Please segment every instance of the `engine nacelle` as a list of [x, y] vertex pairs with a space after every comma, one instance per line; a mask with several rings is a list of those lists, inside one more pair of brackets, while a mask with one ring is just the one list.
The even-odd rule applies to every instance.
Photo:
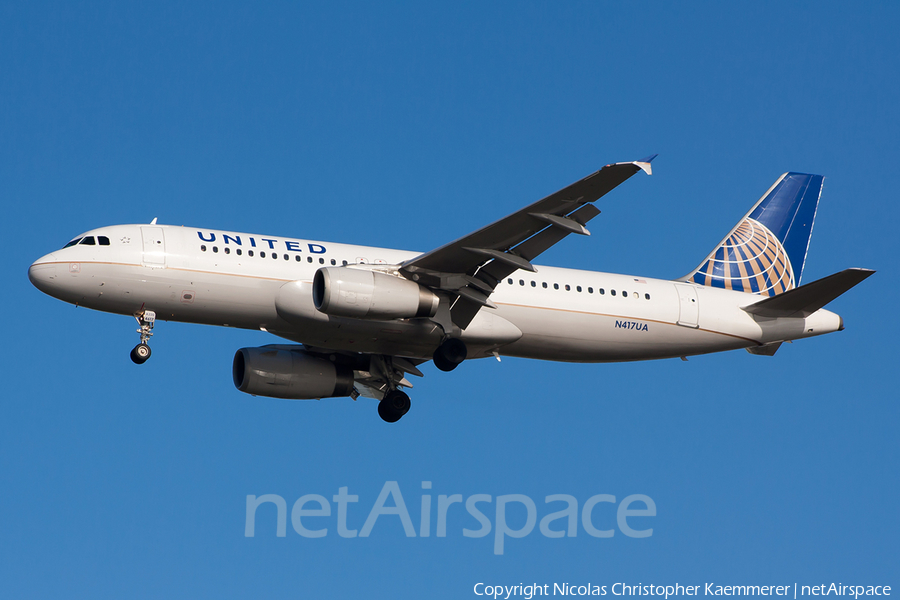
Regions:
[[353, 371], [351, 367], [334, 363], [328, 360], [310, 355], [299, 349], [286, 349], [275, 346], [241, 348], [236, 352], [233, 363], [233, 381], [238, 390], [254, 395], [291, 399], [312, 399], [349, 396], [353, 389]]
[[372, 319], [389, 319], [423, 317], [432, 317], [436, 314], [439, 303], [438, 296], [426, 288], [409, 280], [370, 270], [339, 267], [335, 268], [323, 267], [316, 272], [313, 282], [313, 301], [317, 310], [328, 315]]

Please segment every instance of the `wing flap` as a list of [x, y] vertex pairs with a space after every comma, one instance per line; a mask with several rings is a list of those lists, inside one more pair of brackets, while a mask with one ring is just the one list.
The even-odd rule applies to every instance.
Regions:
[[[571, 232], [565, 229], [557, 227], [548, 227], [516, 246], [513, 250], [517, 255], [528, 261], [532, 260], [563, 239]], [[500, 282], [518, 269], [499, 261], [491, 261], [479, 270], [478, 275], [492, 281], [494, 288], [499, 280]], [[577, 224], [583, 226], [591, 219], [600, 214], [600, 210], [591, 204], [587, 204], [566, 217]]]

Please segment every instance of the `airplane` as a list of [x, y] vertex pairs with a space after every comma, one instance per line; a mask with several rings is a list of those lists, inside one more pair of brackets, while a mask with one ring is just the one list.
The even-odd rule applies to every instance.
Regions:
[[676, 358], [743, 348], [755, 355], [773, 355], [784, 342], [843, 330], [842, 318], [822, 307], [875, 272], [853, 267], [804, 285], [800, 283], [824, 178], [819, 175], [785, 172], [698, 266], [683, 277], [670, 280], [534, 265], [532, 260], [570, 234], [589, 235], [585, 225], [601, 212], [593, 203], [641, 170], [650, 176], [653, 156], [641, 160], [610, 164], [551, 195], [455, 241], [425, 253], [161, 224], [114, 225], [88, 231], [31, 264], [28, 274], [33, 285], [46, 294], [75, 305], [136, 318], [140, 341], [131, 352], [132, 361], [142, 365], [150, 356], [149, 340], [157, 319], [261, 330], [293, 343], [237, 349], [233, 362], [233, 381], [238, 390], [258, 396], [294, 399], [365, 396], [378, 400], [378, 415], [386, 422], [396, 422], [410, 410], [407, 375], [424, 376], [419, 367], [430, 359], [439, 370], [451, 371], [467, 359], [505, 356], [587, 363]]

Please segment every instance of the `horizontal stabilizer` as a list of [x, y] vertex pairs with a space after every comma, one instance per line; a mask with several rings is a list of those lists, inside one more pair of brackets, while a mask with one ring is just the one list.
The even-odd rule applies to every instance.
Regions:
[[874, 270], [855, 268], [851, 268], [787, 291], [754, 304], [741, 308], [748, 313], [765, 317], [796, 317], [803, 318], [815, 312], [865, 279], [873, 274]]

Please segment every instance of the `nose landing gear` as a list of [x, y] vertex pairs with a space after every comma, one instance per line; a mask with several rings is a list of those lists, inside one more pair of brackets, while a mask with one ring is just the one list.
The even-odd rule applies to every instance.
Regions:
[[131, 350], [130, 357], [135, 364], [142, 364], [148, 360], [151, 354], [151, 350], [148, 344], [149, 338], [153, 335], [152, 330], [155, 323], [155, 311], [144, 310], [134, 315], [140, 327], [137, 331], [140, 335], [140, 343]]

